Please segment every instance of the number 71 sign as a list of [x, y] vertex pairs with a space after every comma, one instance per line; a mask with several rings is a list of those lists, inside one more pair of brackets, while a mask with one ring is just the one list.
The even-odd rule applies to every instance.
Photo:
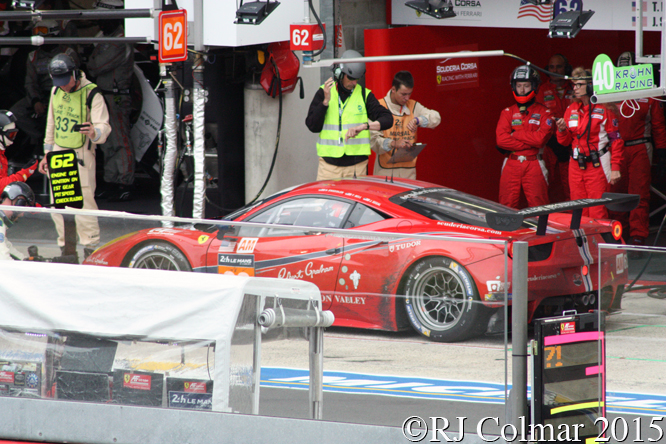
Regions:
[[183, 9], [172, 11], [164, 11], [159, 13], [159, 41], [158, 58], [160, 63], [178, 62], [187, 60], [187, 11]]

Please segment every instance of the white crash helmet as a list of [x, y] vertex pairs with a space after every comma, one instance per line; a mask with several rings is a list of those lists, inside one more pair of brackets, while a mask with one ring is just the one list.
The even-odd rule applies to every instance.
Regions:
[[32, 33], [33, 35], [50, 36], [57, 36], [61, 33], [61, 28], [56, 20], [43, 20], [38, 22], [33, 26]]
[[4, 150], [8, 147], [12, 145], [14, 141], [19, 130], [16, 126], [17, 117], [10, 111], [6, 110], [0, 110], [0, 150]]

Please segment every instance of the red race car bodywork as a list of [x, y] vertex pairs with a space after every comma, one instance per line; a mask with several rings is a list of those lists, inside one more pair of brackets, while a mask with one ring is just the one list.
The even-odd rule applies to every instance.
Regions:
[[[537, 235], [537, 220], [520, 218], [512, 231], [495, 229], [486, 219], [488, 214], [515, 216], [516, 212], [501, 205], [448, 188], [417, 181], [368, 177], [310, 183], [281, 192], [227, 216], [219, 225], [200, 226], [196, 229], [170, 228], [145, 229], [117, 239], [96, 250], [84, 263], [97, 265], [150, 268], [308, 280], [316, 284], [322, 292], [323, 308], [335, 312], [335, 326], [343, 326], [396, 331], [411, 326], [420, 333], [437, 341], [458, 341], [484, 333], [490, 317], [504, 301], [505, 263], [504, 246], [471, 242], [472, 239], [493, 239], [507, 242], [524, 241], [529, 242], [528, 284], [530, 317], [559, 314], [566, 309], [588, 310], [595, 307], [599, 297], [603, 309], [619, 308], [622, 290], [627, 278], [626, 253], [620, 253], [610, 261], [598, 263], [598, 243], [621, 243], [616, 223], [581, 218], [579, 229], [570, 229], [573, 215], [543, 210], [549, 217]], [[460, 238], [461, 242], [421, 239], [412, 235], [438, 235]], [[275, 228], [263, 226], [234, 225], [235, 221], [275, 224]], [[402, 233], [404, 238], [390, 239], [380, 236], [381, 232]], [[598, 289], [600, 266], [602, 275], [614, 277]], [[345, 234], [319, 231], [327, 228], [346, 228]], [[509, 272], [508, 292], [511, 296]]]

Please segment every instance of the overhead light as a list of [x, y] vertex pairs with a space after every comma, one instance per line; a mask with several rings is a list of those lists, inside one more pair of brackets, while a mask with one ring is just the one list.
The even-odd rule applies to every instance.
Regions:
[[33, 11], [40, 7], [45, 0], [14, 0], [12, 4], [13, 8], [16, 9], [25, 10], [25, 9]]
[[415, 0], [406, 2], [405, 5], [420, 12], [439, 19], [455, 17], [456, 15], [453, 9], [453, 3], [449, 0]]
[[560, 14], [553, 19], [550, 23], [548, 37], [570, 38], [574, 38], [582, 28], [589, 20], [594, 13], [594, 11], [568, 11]]
[[234, 23], [239, 24], [246, 24], [257, 25], [261, 23], [280, 3], [276, 1], [272, 2], [268, 0], [264, 1], [256, 1], [243, 4], [242, 0], [241, 0], [241, 4], [236, 13], [236, 18]]

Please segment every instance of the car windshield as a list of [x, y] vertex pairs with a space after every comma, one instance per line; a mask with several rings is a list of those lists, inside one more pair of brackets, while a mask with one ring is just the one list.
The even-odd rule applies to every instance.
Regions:
[[[486, 221], [486, 213], [512, 213], [516, 210], [498, 203], [448, 188], [426, 188], [404, 192], [393, 196], [389, 200], [393, 203], [433, 220], [454, 222], [481, 227], [489, 227]], [[527, 220], [522, 223], [526, 227], [534, 227], [534, 221]]]

